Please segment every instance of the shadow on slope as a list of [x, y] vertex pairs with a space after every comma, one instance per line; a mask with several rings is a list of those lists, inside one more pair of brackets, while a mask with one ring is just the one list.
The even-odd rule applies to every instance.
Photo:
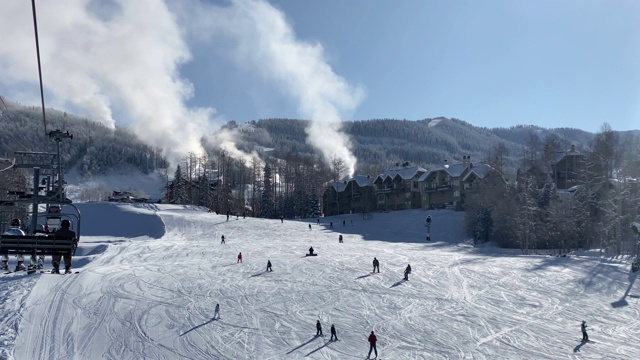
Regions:
[[131, 238], [136, 237], [147, 236], [153, 238], [161, 238], [165, 233], [165, 227], [162, 219], [151, 211], [147, 210], [139, 209], [127, 204], [120, 204], [114, 203], [101, 202], [97, 203], [80, 203], [76, 205], [81, 213], [81, 236], [107, 236]]
[[[371, 219], [364, 220], [362, 214], [346, 214], [321, 218], [319, 226], [324, 230], [346, 235], [353, 234], [360, 235], [363, 239], [389, 242], [422, 243], [441, 245], [459, 244], [469, 237], [465, 235], [464, 224], [464, 212], [449, 210], [415, 210], [404, 210], [385, 213], [373, 213]], [[431, 216], [432, 221], [430, 228], [425, 227], [427, 216]], [[318, 226], [317, 219], [305, 219], [312, 225]], [[427, 232], [430, 232], [431, 242], [426, 241]]]

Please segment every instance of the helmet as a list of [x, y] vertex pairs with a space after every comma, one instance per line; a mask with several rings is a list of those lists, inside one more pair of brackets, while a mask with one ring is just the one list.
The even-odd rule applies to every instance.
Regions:
[[14, 218], [16, 219], [12, 219], [10, 225], [13, 226], [20, 226], [21, 224], [21, 223], [20, 219]]

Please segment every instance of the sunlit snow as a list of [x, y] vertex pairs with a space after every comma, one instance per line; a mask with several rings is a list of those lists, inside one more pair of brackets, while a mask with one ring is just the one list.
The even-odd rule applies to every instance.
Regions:
[[[369, 221], [356, 214], [295, 221], [220, 216], [196, 207], [159, 204], [78, 203], [82, 216], [82, 240], [73, 264], [79, 275], [15, 274], [0, 275], [0, 358], [19, 359], [364, 359], [369, 351], [367, 337], [372, 330], [378, 335], [379, 359], [640, 359], [640, 291], [626, 259], [605, 259], [586, 252], [560, 257], [544, 255], [521, 256], [517, 251], [467, 245], [463, 229], [464, 213], [447, 210], [431, 211], [410, 210], [375, 214]], [[580, 322], [586, 319], [592, 343], [581, 344]], [[425, 216], [432, 215], [431, 242], [426, 242]], [[329, 342], [331, 323], [336, 325], [339, 341]], [[372, 274], [372, 258], [379, 258], [381, 273]], [[407, 263], [414, 269], [407, 282], [401, 279]], [[315, 337], [317, 319], [323, 324], [324, 337]], [[220, 304], [221, 320], [212, 320], [216, 303]], [[310, 245], [319, 256], [304, 257]], [[265, 272], [267, 259], [273, 264], [273, 272]], [[238, 252], [243, 253], [243, 263], [237, 263]], [[344, 243], [338, 243], [339, 234], [344, 235]], [[219, 244], [223, 234], [227, 244]]]

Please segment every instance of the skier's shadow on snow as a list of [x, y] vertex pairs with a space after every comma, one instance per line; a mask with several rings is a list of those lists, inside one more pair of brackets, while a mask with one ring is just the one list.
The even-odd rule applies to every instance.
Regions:
[[356, 279], [360, 279], [368, 277], [372, 275], [374, 273], [370, 273], [363, 275], [356, 278]]
[[316, 335], [313, 337], [308, 341], [300, 345], [286, 353], [287, 354], [289, 354], [312, 342], [318, 338], [320, 338], [320, 335]]
[[580, 342], [580, 344], [579, 344], [575, 347], [573, 351], [575, 352], [573, 353], [577, 352], [580, 352], [581, 347], [587, 343], [588, 342]]
[[392, 285], [391, 288], [394, 287], [398, 286], [407, 281], [408, 280], [403, 279], [399, 281]]
[[305, 357], [307, 357], [318, 351], [323, 348], [327, 346], [334, 341], [329, 340], [324, 344], [316, 349], [306, 354]]
[[266, 273], [266, 271], [262, 271], [264, 272], [260, 272], [252, 275], [249, 277], [255, 277], [260, 276]]
[[189, 333], [190, 332], [195, 330], [212, 322], [216, 320], [215, 318], [211, 318], [211, 319], [205, 322], [190, 329], [179, 335], [182, 336], [183, 336]]

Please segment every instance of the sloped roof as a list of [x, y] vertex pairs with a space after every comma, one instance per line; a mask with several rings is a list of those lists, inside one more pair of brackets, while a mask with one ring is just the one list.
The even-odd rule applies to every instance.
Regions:
[[426, 172], [427, 170], [419, 166], [415, 166], [411, 167], [408, 167], [396, 169], [389, 170], [386, 172], [377, 176], [375, 180], [380, 179], [384, 181], [385, 179], [390, 178], [392, 179], [399, 175], [403, 180], [408, 180], [413, 178], [417, 173], [422, 172]]
[[443, 165], [437, 165], [424, 174], [419, 178], [419, 181], [424, 181], [429, 175], [440, 171], [444, 171], [452, 177], [457, 177], [461, 176], [467, 167], [462, 163], [455, 163], [457, 164]]
[[474, 174], [479, 178], [481, 179], [485, 178], [488, 173], [493, 169], [490, 165], [482, 163], [478, 163], [476, 164], [475, 164], [471, 167], [469, 172], [463, 177], [462, 181], [466, 181], [469, 176], [473, 173]]
[[374, 179], [367, 175], [355, 175], [354, 177], [349, 180], [350, 181], [355, 181], [359, 187], [371, 186], [373, 183]]
[[337, 192], [343, 192], [346, 188], [346, 183], [343, 181], [331, 181], [330, 186], [334, 188], [336, 191]]
[[556, 153], [554, 157], [555, 158], [550, 161], [553, 163], [557, 163], [563, 159], [564, 158], [570, 156], [584, 156], [582, 153], [574, 149], [564, 152]]

